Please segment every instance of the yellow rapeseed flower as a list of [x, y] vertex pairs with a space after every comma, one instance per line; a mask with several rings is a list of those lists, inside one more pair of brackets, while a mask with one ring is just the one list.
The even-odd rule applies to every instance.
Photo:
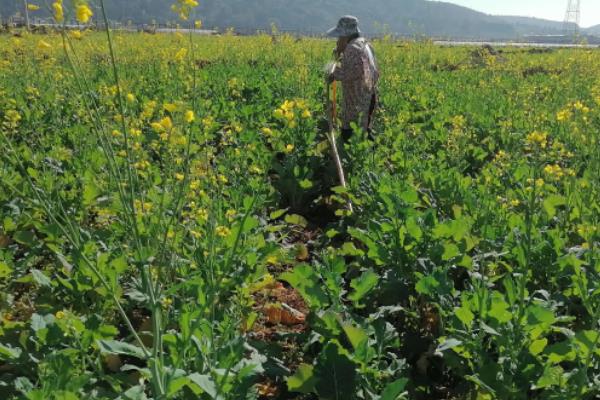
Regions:
[[50, 49], [53, 47], [50, 44], [43, 40], [39, 40], [38, 43], [38, 49], [42, 50], [46, 49]]
[[231, 232], [229, 228], [222, 226], [217, 226], [216, 230], [216, 234], [221, 237], [224, 237], [229, 236], [229, 235]]
[[64, 319], [66, 315], [67, 314], [63, 311], [58, 311], [57, 313], [56, 311], [55, 317], [60, 320], [60, 319]]
[[132, 93], [128, 93], [126, 97], [128, 102], [133, 103], [134, 103], [136, 99], [134, 95]]
[[171, 118], [167, 116], [160, 120], [159, 123], [162, 128], [167, 131], [169, 131], [173, 128], [173, 124]]
[[198, 0], [177, 0], [176, 3], [171, 6], [171, 10], [179, 15], [182, 20], [187, 20], [192, 9], [193, 8], [198, 6]]
[[79, 4], [76, 8], [76, 18], [78, 22], [84, 24], [88, 22], [93, 15], [92, 11], [87, 4]]
[[181, 48], [174, 56], [174, 60], [180, 62], [184, 60], [187, 54], [187, 49], [185, 48]]
[[163, 108], [167, 111], [171, 113], [174, 113], [177, 109], [177, 105], [173, 103], [164, 103], [163, 106]]
[[130, 130], [130, 134], [132, 137], [136, 137], [136, 138], [141, 136], [142, 132], [140, 129], [135, 128], [131, 128]]
[[209, 215], [207, 210], [202, 208], [196, 211], [196, 216], [199, 220], [206, 221], [208, 220]]
[[54, 12], [54, 17], [57, 23], [58, 21], [59, 23], [64, 21], [64, 12], [62, 4], [62, 0], [55, 0], [55, 1], [52, 5]]
[[546, 174], [553, 178], [558, 179], [562, 178], [564, 175], [564, 173], [560, 165], [556, 164], [552, 165], [549, 165], [545, 166], [544, 171]]
[[535, 145], [536, 145], [542, 148], [546, 148], [547, 144], [547, 141], [548, 133], [536, 131], [529, 134], [526, 139], [528, 144]]
[[187, 123], [192, 123], [195, 119], [195, 115], [193, 111], [191, 110], [189, 110], [185, 112], [184, 118]]
[[41, 8], [37, 5], [33, 4], [28, 4], [27, 7], [29, 11], [36, 11], [40, 9]]
[[567, 109], [563, 110], [562, 110], [557, 113], [557, 119], [559, 122], [563, 122], [570, 119], [571, 115], [571, 111]]

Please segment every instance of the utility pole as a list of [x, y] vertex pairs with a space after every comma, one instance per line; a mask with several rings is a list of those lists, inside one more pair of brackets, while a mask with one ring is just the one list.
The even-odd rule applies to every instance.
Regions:
[[29, 13], [28, 4], [28, 0], [23, 0], [24, 6], [25, 18], [26, 26], [26, 30], [29, 31], [30, 31]]
[[580, 8], [581, 0], [568, 0], [568, 3], [563, 28], [566, 36], [571, 36], [575, 39], [579, 33], [580, 17], [581, 13]]

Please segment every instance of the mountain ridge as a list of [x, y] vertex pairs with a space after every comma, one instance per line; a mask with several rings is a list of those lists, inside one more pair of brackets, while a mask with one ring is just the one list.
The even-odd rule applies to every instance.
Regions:
[[[197, 14], [207, 28], [232, 28], [248, 31], [259, 29], [269, 29], [272, 24], [276, 25], [280, 30], [319, 33], [334, 25], [341, 14], [351, 14], [359, 17], [363, 31], [368, 34], [395, 33], [393, 34], [454, 38], [483, 39], [515, 39], [527, 35], [557, 35], [563, 32], [563, 22], [517, 16], [495, 16], [443, 1], [411, 0], [372, 0], [368, 3], [352, 0], [305, 0], [301, 2], [284, 2], [280, 0], [203, 0], [197, 10]], [[170, 9], [171, 1], [159, 0], [105, 0], [108, 14], [113, 21], [124, 21], [130, 20], [136, 23], [143, 23], [176, 21], [176, 16]], [[5, 18], [19, 11], [19, 2], [0, 4], [0, 16]], [[582, 33], [600, 35], [600, 25], [586, 29], [582, 29]], [[39, 16], [48, 16], [48, 12], [41, 10], [31, 13], [32, 17]]]

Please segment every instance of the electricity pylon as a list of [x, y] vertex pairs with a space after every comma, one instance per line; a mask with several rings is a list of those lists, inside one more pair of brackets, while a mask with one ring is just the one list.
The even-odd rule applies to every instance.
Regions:
[[564, 26], [565, 35], [570, 36], [576, 37], [579, 33], [580, 16], [581, 16], [580, 6], [581, 0], [568, 0], [567, 10], [565, 15]]

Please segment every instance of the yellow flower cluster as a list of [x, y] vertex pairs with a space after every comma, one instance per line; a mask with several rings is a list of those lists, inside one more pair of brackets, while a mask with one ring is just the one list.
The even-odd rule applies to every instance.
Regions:
[[235, 78], [231, 78], [228, 82], [228, 88], [232, 97], [237, 98], [241, 97], [241, 93], [245, 86], [244, 85], [239, 79], [234, 77]]
[[580, 101], [576, 101], [567, 105], [564, 109], [559, 111], [556, 118], [560, 122], [564, 122], [570, 120], [573, 116], [575, 111], [583, 115], [584, 120], [588, 120], [586, 114], [590, 113], [590, 108]]
[[466, 126], [466, 122], [467, 122], [466, 118], [462, 115], [458, 115], [453, 117], [451, 123], [452, 121], [453, 130], [455, 131], [459, 131], [463, 130]]
[[216, 234], [221, 237], [225, 237], [229, 236], [231, 232], [229, 228], [222, 226], [217, 226], [216, 229]]
[[64, 12], [62, 2], [62, 0], [55, 0], [52, 6], [54, 13], [54, 18], [56, 22], [60, 23], [64, 21]]
[[43, 40], [39, 40], [37, 46], [39, 50], [44, 50], [51, 49], [52, 47], [49, 43]]
[[22, 118], [20, 114], [15, 110], [8, 110], [5, 115], [5, 119], [12, 127], [16, 127], [21, 120]]
[[548, 133], [536, 131], [531, 133], [527, 136], [526, 140], [528, 144], [538, 146], [541, 148], [546, 148], [547, 144], [548, 137]]
[[585, 106], [581, 101], [576, 101], [578, 102], [573, 103], [573, 108], [576, 110], [581, 112], [585, 114], [589, 113], [590, 111], [589, 107]]
[[151, 202], [143, 202], [137, 198], [134, 202], [134, 204], [135, 212], [140, 215], [144, 215], [152, 211], [153, 205]]
[[591, 225], [578, 225], [577, 227], [577, 231], [578, 235], [587, 240], [588, 237], [595, 233], [598, 229], [598, 227]]
[[565, 110], [562, 110], [557, 113], [557, 119], [559, 122], [563, 122], [568, 120], [571, 118], [572, 114], [571, 110], [567, 109], [563, 109]]
[[192, 9], [198, 6], [198, 1], [194, 0], [177, 0], [176, 3], [171, 6], [171, 10], [179, 15], [182, 20], [187, 20]]
[[534, 181], [534, 179], [530, 178], [526, 180], [528, 181], [526, 182], [530, 185], [536, 184], [534, 185], [538, 188], [542, 188], [545, 184], [545, 182], [543, 179], [539, 178]]
[[77, 4], [75, 12], [76, 18], [79, 23], [86, 24], [94, 14], [87, 4], [83, 3], [78, 5]]
[[175, 54], [173, 58], [175, 61], [180, 62], [184, 61], [187, 55], [187, 49], [185, 48], [180, 48]]
[[151, 123], [151, 126], [156, 133], [166, 133], [170, 132], [173, 128], [173, 124], [171, 118], [168, 116], [164, 117], [160, 121]]
[[134, 168], [136, 168], [138, 170], [146, 170], [152, 165], [146, 160], [142, 160], [135, 163], [134, 164]]
[[273, 136], [274, 133], [273, 133], [272, 129], [268, 128], [269, 127], [265, 127], [261, 129], [261, 131], [265, 136], [269, 137]]
[[275, 110], [273, 114], [275, 118], [284, 121], [287, 127], [291, 128], [295, 128], [298, 124], [297, 119], [297, 113], [304, 119], [311, 118], [312, 115], [305, 101], [303, 100], [298, 100], [292, 101], [286, 100], [280, 107]]
[[559, 179], [563, 177], [564, 176], [564, 172], [561, 166], [557, 164], [553, 164], [555, 165], [549, 165], [545, 166], [544, 171], [545, 174], [554, 179]]
[[157, 102], [152, 100], [144, 103], [143, 108], [143, 110], [140, 116], [143, 119], [147, 119], [151, 118], [154, 113], [157, 106]]

